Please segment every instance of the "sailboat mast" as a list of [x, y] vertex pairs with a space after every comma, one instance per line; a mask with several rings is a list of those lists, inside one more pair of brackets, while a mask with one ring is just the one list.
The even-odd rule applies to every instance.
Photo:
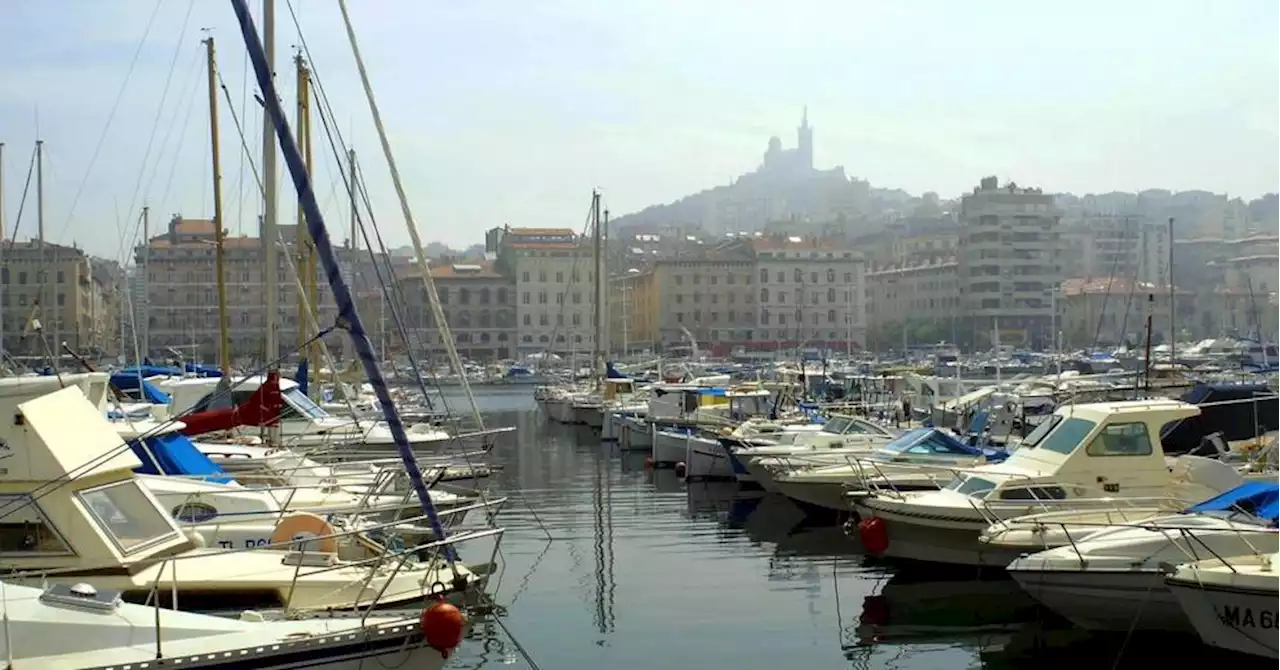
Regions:
[[[264, 265], [263, 288], [265, 295], [265, 361], [270, 372], [279, 369], [276, 360], [279, 356], [278, 327], [279, 316], [278, 293], [278, 273], [277, 192], [277, 149], [275, 131], [269, 112], [264, 108], [263, 114], [262, 153], [264, 192], [264, 205], [261, 230], [261, 239], [264, 250]], [[263, 44], [267, 68], [273, 77], [275, 73], [274, 0], [264, 0], [263, 31]]]
[[[145, 304], [150, 300], [150, 276], [149, 271], [150, 249], [149, 206], [143, 206], [142, 211], [143, 249], [143, 257], [142, 278], [144, 283], [143, 300]], [[142, 344], [141, 357], [145, 360], [150, 354], [150, 338], [149, 317], [144, 310], [142, 317]], [[135, 308], [135, 333], [137, 326], [137, 312]], [[138, 359], [137, 363], [141, 365], [144, 361]]]
[[[351, 185], [350, 194], [350, 227], [351, 231], [350, 240], [350, 247], [353, 252], [359, 250], [359, 246], [357, 197], [356, 154], [354, 148], [348, 150], [348, 169], [350, 177], [349, 181]], [[353, 254], [353, 276], [352, 280], [354, 283], [354, 268], [358, 261]]]
[[230, 354], [228, 313], [225, 275], [224, 216], [222, 203], [217, 96], [216, 55], [214, 39], [211, 35], [205, 40], [207, 55], [208, 85], [213, 192], [215, 241], [215, 271], [217, 287], [219, 334], [218, 345], [218, 363], [224, 377], [230, 377]]
[[604, 284], [603, 273], [602, 224], [600, 204], [600, 195], [598, 191], [593, 191], [593, 252], [594, 270], [593, 323], [594, 327], [592, 360], [593, 372], [597, 380], [597, 384], [602, 384], [601, 379], [604, 374], [603, 353], [603, 307], [602, 290]]
[[[297, 304], [298, 342], [300, 353], [314, 366], [321, 359], [317, 343], [307, 344], [311, 334], [306, 326], [319, 316], [316, 311], [316, 280], [314, 246], [310, 238], [302, 208], [299, 206], [295, 240], [296, 252], [296, 268], [301, 280], [305, 300], [300, 297]], [[298, 136], [301, 143], [300, 147], [308, 174], [313, 172], [313, 158], [310, 109], [310, 72], [300, 52], [295, 58]], [[308, 377], [316, 376], [308, 370]]]
[[[40, 284], [38, 297], [40, 306], [38, 313], [42, 323], [42, 329], [47, 321], [49, 326], [53, 326], [58, 322], [47, 299], [48, 279], [48, 269], [45, 245], [44, 211], [43, 166], [43, 140], [36, 139], [36, 172], [37, 190], [36, 194], [39, 262], [37, 277]], [[57, 361], [57, 354], [52, 352], [50, 364], [56, 369]], [[57, 347], [57, 334], [55, 326], [53, 347]]]

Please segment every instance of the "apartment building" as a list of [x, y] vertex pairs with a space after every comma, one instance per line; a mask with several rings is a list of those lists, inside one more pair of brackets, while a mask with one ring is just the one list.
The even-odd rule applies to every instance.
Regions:
[[867, 325], [865, 289], [865, 261], [842, 240], [795, 237], [772, 236], [753, 238], [757, 301], [756, 341], [768, 346], [781, 347], [803, 344], [815, 346], [821, 343], [840, 349], [865, 346]]
[[[145, 320], [138, 328], [151, 353], [160, 353], [171, 347], [187, 355], [210, 361], [216, 360], [217, 352], [218, 312], [214, 221], [202, 219], [186, 219], [177, 214], [170, 219], [166, 231], [134, 249], [137, 277], [144, 306]], [[287, 242], [279, 247], [276, 277], [265, 277], [265, 249], [261, 238], [244, 236], [224, 237], [224, 281], [226, 288], [230, 346], [233, 357], [261, 358], [265, 352], [266, 308], [267, 287], [277, 292], [280, 356], [296, 350], [307, 319], [299, 311], [298, 277], [285, 257], [295, 255], [296, 226], [280, 226], [280, 236]], [[352, 268], [357, 292], [364, 286], [378, 286], [368, 253], [338, 248], [339, 262]], [[338, 313], [327, 283], [320, 275], [316, 281], [318, 322], [322, 328], [333, 323]], [[344, 337], [334, 332], [325, 340], [332, 346], [342, 346]]]
[[960, 294], [957, 270], [958, 264], [954, 257], [928, 257], [877, 267], [865, 274], [866, 298], [869, 329], [867, 345], [874, 349], [901, 349], [906, 346], [944, 341], [957, 342], [960, 319]]
[[[0, 276], [3, 292], [0, 296], [0, 307], [3, 311], [3, 349], [12, 356], [42, 358], [52, 351], [61, 355], [62, 342], [78, 353], [92, 357], [118, 353], [119, 343], [118, 325], [119, 299], [110, 273], [100, 271], [95, 277], [94, 260], [78, 248], [34, 241], [12, 242], [4, 241]], [[43, 331], [43, 338], [29, 331], [34, 319], [38, 319]]]
[[651, 351], [660, 346], [657, 280], [658, 275], [653, 268], [642, 269], [634, 268], [610, 280], [610, 290], [609, 294], [611, 349], [618, 352]]
[[[514, 358], [518, 334], [516, 283], [496, 270], [493, 261], [482, 259], [446, 260], [432, 265], [431, 272], [441, 306], [459, 354], [465, 360], [492, 361]], [[428, 302], [422, 279], [416, 273], [400, 278], [401, 294], [405, 302], [405, 319], [415, 350], [424, 349], [432, 362], [447, 362], [447, 349]]]
[[972, 346], [990, 346], [997, 328], [1000, 343], [1036, 347], [1048, 347], [1052, 344], [1053, 317], [1051, 293], [1059, 284], [1062, 276], [1058, 263], [1060, 214], [1051, 195], [1034, 188], [1022, 188], [1013, 183], [1000, 186], [995, 177], [986, 177], [973, 192], [962, 196], [957, 251], [961, 306]]
[[1061, 274], [1068, 278], [1115, 278], [1151, 284], [1168, 284], [1169, 248], [1168, 225], [1140, 216], [1086, 214], [1061, 223], [1059, 234]]
[[496, 271], [514, 279], [517, 298], [516, 312], [518, 337], [516, 349], [519, 356], [550, 351], [559, 355], [590, 354], [594, 345], [594, 326], [595, 264], [592, 245], [567, 228], [504, 228], [491, 229], [486, 236], [486, 250], [497, 255]]
[[[1158, 344], [1171, 340], [1170, 290], [1168, 285], [1139, 282], [1123, 278], [1096, 277], [1066, 279], [1057, 300], [1061, 346], [1068, 350], [1098, 345], [1111, 346], [1127, 343], [1133, 347], [1141, 347], [1146, 341], [1146, 318], [1151, 315], [1152, 342]], [[1197, 322], [1195, 292], [1176, 288], [1173, 297], [1175, 323], [1180, 333], [1192, 331], [1187, 326]]]
[[660, 260], [653, 265], [653, 284], [658, 297], [655, 305], [658, 344], [664, 347], [687, 344], [691, 335], [705, 351], [713, 343], [730, 345], [753, 340], [756, 322], [752, 275], [754, 268], [752, 250], [749, 242], [734, 240], [705, 250], [699, 254]]

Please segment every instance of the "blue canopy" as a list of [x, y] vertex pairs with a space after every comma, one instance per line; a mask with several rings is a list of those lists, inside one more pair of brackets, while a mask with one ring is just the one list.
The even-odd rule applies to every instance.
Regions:
[[1280, 484], [1273, 482], [1249, 482], [1188, 508], [1186, 513], [1222, 511], [1242, 511], [1261, 519], [1269, 521], [1272, 526], [1276, 526], [1280, 520]]
[[612, 362], [606, 362], [606, 377], [610, 379], [624, 379], [628, 378], [617, 370]]
[[148, 437], [143, 440], [136, 439], [128, 441], [130, 447], [143, 465], [135, 470], [143, 474], [198, 476], [203, 476], [206, 480], [221, 483], [231, 482], [230, 478], [225, 476], [225, 472], [205, 454], [199, 451], [187, 436], [177, 432], [156, 436]]
[[998, 462], [1007, 458], [1007, 452], [997, 449], [981, 448], [964, 443], [943, 430], [932, 427], [926, 427], [909, 431], [879, 448], [879, 451], [897, 454], [972, 456], [982, 456], [991, 462]]
[[153, 404], [167, 405], [170, 401], [169, 396], [147, 381], [134, 374], [128, 374], [117, 372], [111, 375], [110, 380], [111, 384], [122, 391], [139, 391], [138, 395], [143, 401]]
[[140, 375], [144, 377], [155, 376], [180, 376], [184, 374], [193, 374], [199, 377], [221, 377], [221, 371], [217, 368], [187, 362], [182, 370], [171, 366], [158, 366], [149, 364], [131, 366], [118, 371], [121, 374]]

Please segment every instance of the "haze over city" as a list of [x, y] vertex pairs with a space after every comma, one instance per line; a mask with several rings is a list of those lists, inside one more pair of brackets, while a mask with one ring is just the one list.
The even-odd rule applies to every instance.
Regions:
[[[547, 2], [530, 5], [387, 2], [353, 4], [352, 12], [374, 85], [424, 238], [461, 248], [480, 241], [482, 229], [502, 224], [581, 227], [592, 187], [600, 187], [615, 217], [724, 183], [755, 168], [769, 136], [789, 138], [804, 105], [816, 130], [815, 167], [840, 166], [875, 187], [958, 196], [986, 174], [1076, 195], [1155, 188], [1206, 190], [1250, 199], [1274, 190], [1278, 180], [1277, 5], [1269, 2], [1195, 3], [1078, 3], [1063, 8], [1008, 2], [966, 4], [924, 0], [908, 3]], [[34, 139], [45, 140], [47, 239], [122, 260], [141, 238], [135, 220], [143, 203], [158, 214], [211, 215], [202, 27], [218, 40], [220, 67], [256, 161], [262, 120], [232, 12], [225, 3], [58, 1], [10, 6], [0, 37], [16, 57], [1, 63], [0, 140], [8, 144], [3, 165], [10, 236]], [[399, 214], [335, 4], [294, 2], [320, 84], [329, 95], [341, 130], [361, 154], [376, 211], [390, 224]], [[233, 233], [255, 233], [258, 203], [231, 116], [224, 109], [222, 148], [227, 227]], [[322, 206], [335, 221], [345, 218], [345, 202], [324, 137], [317, 133], [317, 179]], [[277, 45], [281, 91], [292, 94], [291, 45], [300, 43], [288, 6], [279, 8]], [[399, 224], [382, 226], [391, 246], [406, 241]], [[30, 202], [16, 235], [35, 233]], [[281, 218], [293, 216], [286, 197]]]

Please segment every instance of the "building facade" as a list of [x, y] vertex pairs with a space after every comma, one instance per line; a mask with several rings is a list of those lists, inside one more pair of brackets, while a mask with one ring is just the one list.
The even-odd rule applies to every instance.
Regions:
[[866, 297], [869, 328], [867, 346], [877, 350], [892, 348], [900, 351], [907, 346], [958, 340], [961, 320], [959, 283], [956, 258], [931, 257], [876, 268], [866, 274]]
[[1138, 215], [1130, 216], [1088, 214], [1062, 223], [1060, 231], [1060, 263], [1062, 276], [1070, 278], [1114, 278], [1153, 284], [1168, 283], [1169, 249], [1168, 226]]
[[548, 351], [559, 355], [590, 354], [594, 345], [594, 323], [595, 265], [592, 247], [570, 229], [544, 228], [506, 228], [489, 230], [486, 241], [486, 249], [497, 254], [496, 268], [499, 272], [514, 279], [517, 302], [516, 312], [518, 336], [517, 351], [520, 357]]
[[[1170, 286], [1123, 279], [1099, 278], [1071, 278], [1063, 282], [1061, 292], [1057, 299], [1061, 345], [1066, 350], [1126, 344], [1132, 347], [1143, 347], [1146, 339], [1147, 317], [1151, 317], [1152, 343], [1157, 344], [1168, 342], [1171, 337]], [[1186, 327], [1197, 322], [1195, 292], [1175, 288], [1173, 299], [1175, 324], [1181, 334], [1192, 332]]]
[[657, 273], [651, 268], [643, 270], [635, 268], [611, 280], [609, 297], [611, 348], [618, 352], [652, 351], [660, 347]]
[[659, 345], [665, 348], [687, 344], [690, 336], [706, 351], [712, 344], [730, 345], [743, 343], [753, 339], [756, 325], [752, 275], [754, 265], [749, 245], [735, 241], [706, 251], [698, 256], [689, 256], [659, 261], [652, 268], [653, 280], [658, 299], [652, 307], [656, 308], [656, 332]]
[[[135, 248], [136, 280], [141, 296], [145, 320], [137, 326], [150, 349], [143, 355], [164, 353], [169, 347], [202, 360], [216, 361], [219, 324], [215, 249], [216, 228], [211, 220], [186, 219], [177, 214], [169, 221], [166, 231]], [[275, 356], [286, 356], [298, 348], [301, 332], [308, 332], [306, 315], [301, 312], [296, 258], [291, 264], [284, 256], [295, 257], [296, 226], [280, 226], [280, 233], [286, 244], [279, 246], [277, 276], [266, 278], [262, 238], [242, 236], [224, 238], [224, 282], [226, 290], [230, 346], [233, 357], [259, 359], [265, 354], [266, 310], [266, 290], [277, 290], [279, 350]], [[366, 252], [337, 248], [339, 262], [353, 269], [355, 291], [378, 286], [373, 263]], [[338, 312], [327, 282], [320, 276], [315, 280], [317, 321], [322, 329], [334, 322]], [[335, 332], [325, 339], [332, 346], [343, 346], [343, 337]], [[385, 258], [376, 257], [385, 266]]]
[[[119, 349], [119, 299], [110, 273], [93, 271], [95, 261], [79, 248], [33, 241], [11, 243], [5, 240], [0, 281], [3, 285], [3, 350], [18, 358], [43, 358], [52, 352], [62, 355], [61, 346], [63, 342], [74, 351], [90, 358], [117, 353]], [[30, 330], [37, 319], [43, 332], [39, 336]]]
[[[518, 333], [516, 289], [515, 282], [495, 270], [493, 262], [483, 259], [447, 260], [431, 266], [431, 272], [442, 310], [459, 354], [465, 360], [484, 362], [515, 358]], [[420, 276], [413, 275], [400, 278], [401, 295], [405, 303], [405, 318], [410, 334], [410, 343], [426, 351], [432, 362], [447, 362], [447, 349], [427, 299], [426, 289]]]
[[1022, 188], [1012, 183], [1000, 187], [995, 177], [987, 177], [971, 193], [962, 196], [957, 251], [961, 303], [971, 346], [984, 347], [994, 343], [996, 329], [1000, 343], [1041, 348], [1049, 348], [1053, 341], [1053, 323], [1052, 292], [1060, 282], [1058, 227], [1060, 216], [1052, 195], [1043, 193], [1040, 189]]
[[867, 317], [865, 290], [865, 263], [862, 257], [840, 240], [794, 237], [761, 237], [753, 240], [757, 301], [755, 341], [759, 347], [820, 346], [842, 349], [864, 347], [866, 343]]

